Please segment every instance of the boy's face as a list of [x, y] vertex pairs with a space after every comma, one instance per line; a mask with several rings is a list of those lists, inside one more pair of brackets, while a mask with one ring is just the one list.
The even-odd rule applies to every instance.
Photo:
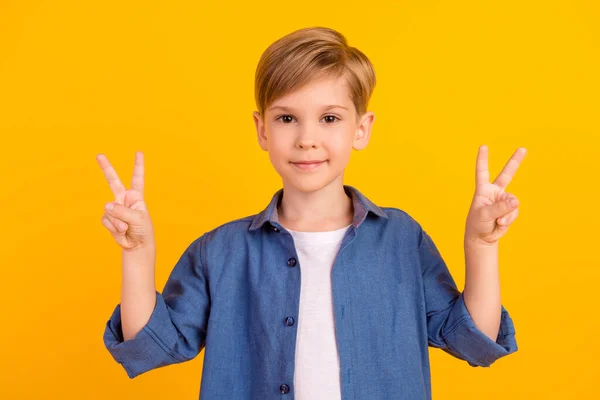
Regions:
[[[342, 186], [344, 169], [349, 161], [352, 149], [361, 150], [368, 144], [371, 127], [375, 117], [372, 112], [368, 112], [358, 118], [344, 79], [327, 77], [310, 83], [296, 91], [278, 99], [268, 106], [262, 120], [257, 111], [253, 114], [258, 136], [259, 145], [263, 150], [268, 151], [271, 162], [275, 169], [282, 178], [285, 188], [290, 185], [298, 191], [307, 192], [315, 191], [335, 182]], [[298, 163], [304, 161], [320, 161], [319, 164], [308, 165]]]

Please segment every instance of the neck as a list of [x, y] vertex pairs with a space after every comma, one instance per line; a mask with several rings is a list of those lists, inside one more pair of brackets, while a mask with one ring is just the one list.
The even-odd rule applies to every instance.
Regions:
[[293, 230], [304, 231], [323, 231], [340, 229], [352, 223], [353, 217], [353, 211], [352, 200], [345, 192], [342, 184], [333, 181], [332, 184], [315, 191], [309, 192], [300, 191], [288, 185], [284, 185], [284, 190], [280, 205], [278, 207], [278, 214], [279, 222], [285, 227]]

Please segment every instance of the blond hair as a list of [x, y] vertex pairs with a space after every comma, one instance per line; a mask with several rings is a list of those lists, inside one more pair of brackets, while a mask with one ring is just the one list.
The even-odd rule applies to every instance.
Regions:
[[259, 114], [264, 118], [264, 113], [268, 106], [281, 97], [303, 86], [313, 80], [325, 77], [344, 77], [349, 89], [351, 98], [357, 113], [357, 117], [365, 113], [376, 83], [375, 72], [373, 66], [369, 60], [361, 51], [354, 47], [348, 46], [346, 38], [340, 33], [332, 29], [324, 27], [310, 27], [297, 30], [279, 39], [270, 45], [263, 53], [258, 63], [255, 75], [255, 99]]

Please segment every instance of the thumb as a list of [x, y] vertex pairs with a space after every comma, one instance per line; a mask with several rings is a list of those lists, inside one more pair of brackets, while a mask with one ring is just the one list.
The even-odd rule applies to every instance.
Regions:
[[114, 202], [106, 203], [105, 209], [107, 213], [113, 217], [117, 218], [130, 224], [138, 225], [140, 217], [137, 211], [118, 203]]
[[513, 195], [508, 193], [504, 193], [501, 200], [487, 207], [488, 215], [493, 219], [501, 217], [509, 213], [518, 207], [519, 203], [518, 199]]
[[133, 190], [130, 190], [125, 193], [124, 199], [124, 203], [123, 204], [127, 207], [133, 208], [134, 209], [139, 209], [136, 207], [131, 207], [133, 206], [137, 203], [143, 204], [143, 197], [141, 193], [137, 191]]

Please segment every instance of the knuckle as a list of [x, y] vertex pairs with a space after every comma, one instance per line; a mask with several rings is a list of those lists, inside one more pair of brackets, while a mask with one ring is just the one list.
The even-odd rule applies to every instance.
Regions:
[[112, 223], [117, 219], [111, 215], [107, 214], [105, 214], [106, 219]]
[[[123, 221], [120, 219], [113, 217], [109, 217], [112, 225], [116, 232], [117, 231], [123, 231], [127, 229], [127, 224]], [[125, 224], [125, 226], [122, 225]]]
[[113, 236], [116, 231], [113, 225], [107, 220], [103, 219], [103, 225]]
[[138, 215], [138, 218], [141, 223], [143, 223], [147, 222], [149, 218], [148, 214], [145, 213], [140, 211]]
[[122, 206], [118, 204], [115, 204], [113, 210], [111, 211], [111, 215], [117, 217], [121, 217], [123, 213]]

